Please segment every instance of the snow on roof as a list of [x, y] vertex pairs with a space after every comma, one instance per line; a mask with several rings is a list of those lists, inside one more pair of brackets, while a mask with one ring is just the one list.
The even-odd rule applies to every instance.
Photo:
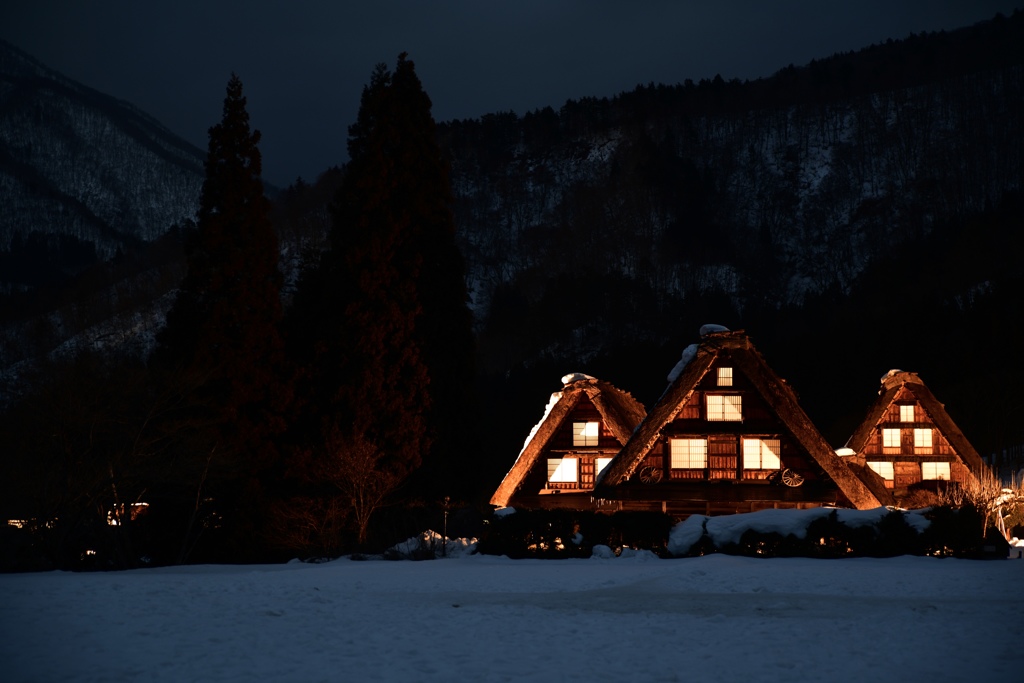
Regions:
[[563, 395], [562, 392], [553, 392], [550, 397], [543, 414], [540, 420], [534, 425], [525, 441], [523, 446], [519, 454], [521, 456], [524, 450], [528, 447], [540, 428], [547, 419], [553, 408], [561, 399]]
[[887, 373], [880, 378], [880, 383], [884, 383], [886, 379], [890, 378], [894, 376], [903, 372], [901, 369], [897, 369], [893, 368], [895, 369], [890, 369]]
[[699, 346], [698, 344], [690, 344], [683, 352], [680, 359], [667, 376], [667, 380], [670, 384], [675, 382], [689, 363], [696, 356]]
[[701, 326], [699, 333], [701, 337], [714, 333], [731, 331], [727, 327], [715, 324], [706, 324]]
[[570, 373], [565, 375], [561, 379], [564, 386], [578, 381], [584, 381], [595, 380], [596, 378], [583, 373]]

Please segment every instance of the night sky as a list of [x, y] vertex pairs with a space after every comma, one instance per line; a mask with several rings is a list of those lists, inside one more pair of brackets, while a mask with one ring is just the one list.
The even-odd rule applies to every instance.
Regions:
[[243, 79], [252, 124], [263, 132], [264, 179], [283, 187], [300, 176], [310, 181], [329, 166], [345, 162], [345, 135], [356, 114], [360, 93], [375, 64], [385, 62], [393, 69], [398, 53], [407, 51], [434, 105], [434, 119], [476, 118], [488, 113], [510, 110], [520, 114], [549, 105], [557, 110], [567, 99], [614, 95], [649, 82], [670, 84], [715, 77], [747, 79], [769, 76], [781, 68], [921, 32], [954, 29], [1012, 12], [1021, 0], [861, 0], [841, 3], [828, 0], [723, 0], [717, 3], [673, 0], [517, 0], [511, 3], [494, 0], [235, 1], [49, 0], [4, 1], [0, 3], [0, 36], [55, 70], [90, 87], [135, 104], [199, 148], [206, 149], [207, 129], [219, 120], [226, 82], [233, 70]]

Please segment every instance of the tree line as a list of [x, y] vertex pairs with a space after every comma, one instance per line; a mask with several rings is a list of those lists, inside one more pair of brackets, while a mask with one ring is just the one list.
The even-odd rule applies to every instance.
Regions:
[[[392, 540], [417, 510], [467, 502], [473, 486], [467, 466], [473, 420], [473, 342], [462, 259], [456, 247], [449, 184], [428, 97], [404, 52], [393, 70], [378, 64], [363, 91], [358, 118], [348, 129], [349, 160], [330, 208], [327, 248], [313, 250], [283, 303], [279, 244], [261, 177], [260, 133], [251, 127], [241, 80], [234, 74], [228, 82], [221, 121], [210, 129], [204, 181], [195, 226], [185, 232], [185, 274], [148, 358], [85, 351], [39, 369], [27, 394], [3, 415], [2, 480], [5, 518], [29, 530], [4, 527], [5, 568], [113, 568], [201, 561], [242, 562], [324, 555], [371, 548]], [[400, 512], [378, 514], [390, 505]]]

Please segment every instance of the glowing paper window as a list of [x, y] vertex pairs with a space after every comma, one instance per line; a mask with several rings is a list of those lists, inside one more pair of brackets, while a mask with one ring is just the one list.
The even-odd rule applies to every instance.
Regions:
[[707, 467], [707, 441], [703, 439], [670, 439], [670, 468], [675, 469], [703, 469]]
[[735, 395], [707, 394], [707, 411], [706, 413], [708, 421], [742, 421], [742, 396]]
[[950, 480], [950, 464], [947, 462], [927, 462], [921, 463], [922, 479], [927, 480]]
[[781, 451], [780, 439], [743, 439], [743, 469], [781, 469], [780, 455]]
[[717, 386], [732, 386], [733, 382], [733, 369], [730, 367], [721, 367], [717, 369]]
[[597, 446], [599, 442], [600, 424], [596, 421], [589, 421], [587, 422], [573, 422], [573, 446]]
[[868, 467], [877, 473], [881, 477], [886, 480], [890, 481], [894, 480], [894, 465], [892, 462], [876, 461], [868, 461], [867, 463]]
[[550, 458], [547, 460], [548, 470], [548, 481], [554, 483], [573, 483], [578, 481], [578, 477], [577, 458]]
[[608, 457], [597, 457], [595, 460], [595, 475], [600, 474], [601, 471], [611, 462], [612, 458]]
[[882, 430], [883, 443], [883, 447], [888, 448], [899, 448], [901, 445], [901, 430], [893, 428], [886, 428]]
[[933, 450], [932, 431], [930, 428], [918, 428], [914, 430], [914, 445], [916, 454], [931, 454]]
[[900, 413], [900, 422], [915, 422], [915, 409], [914, 405], [899, 405]]

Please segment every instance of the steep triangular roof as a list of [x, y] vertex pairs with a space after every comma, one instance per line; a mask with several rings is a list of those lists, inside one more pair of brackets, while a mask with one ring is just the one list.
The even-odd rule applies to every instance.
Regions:
[[646, 416], [645, 407], [630, 394], [607, 382], [579, 373], [563, 376], [563, 389], [552, 394], [541, 421], [534, 427], [516, 461], [492, 497], [490, 503], [500, 507], [506, 506], [548, 443], [582, 399], [586, 396], [598, 411], [603, 420], [620, 444], [626, 443], [635, 428]]
[[858, 477], [879, 501], [884, 505], [894, 505], [895, 503], [892, 492], [886, 488], [885, 482], [879, 474], [867, 466], [866, 458], [854, 456], [841, 457], [843, 462], [849, 469], [855, 473]]
[[912, 394], [969, 469], [977, 476], [987, 468], [979, 455], [946, 411], [944, 404], [940, 403], [916, 373], [897, 370], [890, 370], [882, 379], [878, 398], [873, 403], [864, 419], [847, 442], [846, 447], [857, 453], [862, 452], [874, 429], [882, 419], [885, 412], [897, 397], [901, 389], [905, 388]]
[[706, 333], [699, 344], [687, 347], [682, 359], [669, 376], [670, 385], [620, 452], [599, 476], [595, 492], [596, 496], [629, 479], [659, 439], [662, 429], [677, 416], [701, 380], [721, 354], [728, 352], [731, 366], [746, 376], [761, 396], [775, 411], [779, 418], [799, 443], [858, 509], [879, 507], [882, 503], [871, 491], [845, 464], [828, 444], [800, 406], [794, 391], [766, 363], [744, 332], [705, 328]]

